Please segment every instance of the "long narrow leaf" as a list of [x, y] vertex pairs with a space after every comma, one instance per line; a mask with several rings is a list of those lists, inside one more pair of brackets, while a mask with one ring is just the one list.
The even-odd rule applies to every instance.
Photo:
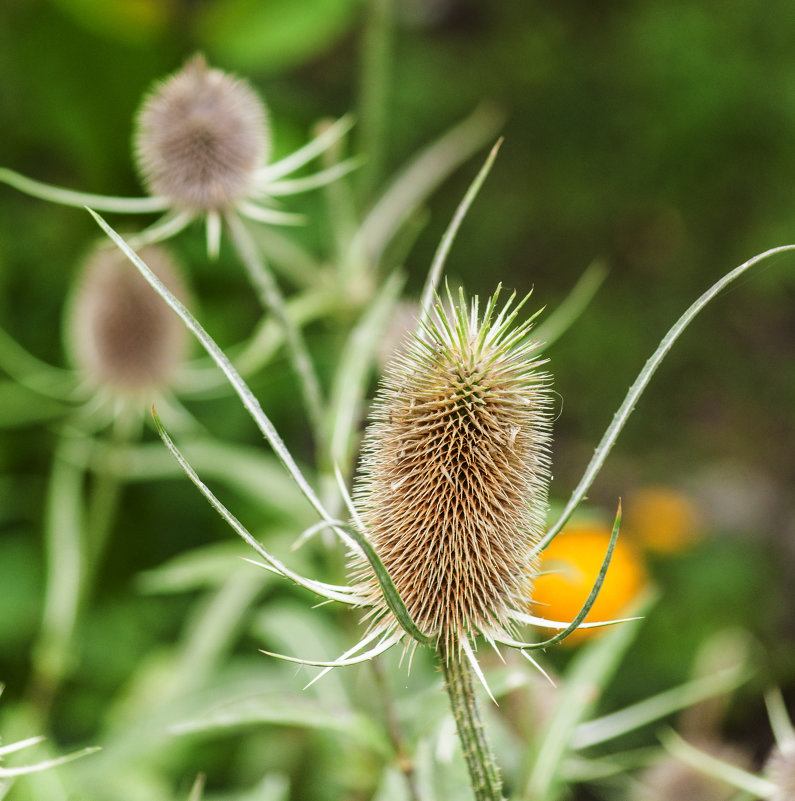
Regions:
[[461, 201], [437, 248], [423, 291], [421, 300], [420, 323], [427, 317], [437, 291], [443, 268], [450, 250], [460, 227], [469, 209], [474, 201], [491, 169], [503, 140], [499, 139], [492, 148], [486, 160]]
[[[729, 764], [691, 745], [670, 729], [662, 735], [661, 739], [666, 749], [675, 757], [690, 766], [701, 772], [725, 782], [758, 798], [768, 798], [776, 796], [778, 788], [770, 781], [747, 771], [735, 765]], [[781, 794], [780, 798], [786, 797]]]
[[603, 262], [596, 260], [588, 266], [569, 293], [534, 331], [534, 338], [543, 344], [545, 349], [555, 342], [560, 336], [568, 330], [574, 321], [579, 317], [590, 302], [604, 281], [607, 274], [607, 270]]
[[594, 641], [577, 655], [561, 684], [555, 709], [547, 725], [539, 737], [540, 747], [528, 748], [529, 763], [522, 798], [544, 801], [556, 797], [555, 792], [562, 780], [561, 766], [571, 752], [571, 739], [576, 726], [589, 716], [600, 695], [599, 691], [607, 684], [617, 667], [625, 651], [631, 643], [638, 626], [636, 622], [617, 627], [599, 639]]
[[342, 354], [334, 382], [327, 417], [329, 430], [330, 456], [333, 464], [342, 465], [346, 473], [351, 459], [353, 432], [357, 429], [368, 379], [377, 347], [404, 283], [403, 276], [393, 273], [384, 283], [360, 321], [351, 333]]
[[156, 426], [160, 436], [166, 446], [183, 469], [188, 477], [227, 523], [253, 548], [266, 560], [272, 569], [302, 586], [326, 598], [348, 604], [356, 604], [356, 600], [352, 593], [342, 592], [346, 588], [341, 588], [307, 579], [292, 571], [271, 555], [262, 546], [221, 502], [202, 481], [168, 435], [157, 415], [153, 413]]
[[159, 197], [129, 198], [106, 196], [79, 192], [54, 186], [36, 181], [6, 168], [0, 168], [0, 181], [19, 190], [28, 195], [52, 202], [70, 206], [83, 207], [87, 205], [105, 211], [123, 213], [144, 213], [162, 211], [168, 209], [168, 201]]
[[729, 272], [714, 284], [693, 303], [676, 322], [664, 337], [635, 380], [596, 449], [592, 458], [566, 506], [555, 523], [536, 547], [536, 552], [542, 551], [561, 530], [584, 498], [643, 392], [665, 356], [679, 337], [700, 311], [722, 290], [756, 264], [772, 256], [795, 250], [795, 245], [786, 245], [770, 249], [755, 256]]
[[545, 641], [532, 646], [532, 649], [542, 649], [562, 641], [577, 629], [590, 611], [600, 591], [610, 564], [619, 532], [621, 520], [621, 505], [619, 501], [618, 508], [611, 535], [610, 541], [598, 575], [589, 595], [579, 612], [567, 628]]
[[117, 232], [108, 225], [102, 217], [92, 210], [86, 208], [102, 229], [136, 267], [147, 281], [178, 315], [222, 371], [256, 424], [299, 487], [309, 502], [322, 518], [328, 520], [332, 519], [320, 500], [303, 475], [283, 441], [258, 401], [237, 371], [215, 342], [187, 309], [163, 284]]
[[341, 473], [337, 470], [337, 479], [341, 492], [356, 525], [345, 527], [345, 532], [355, 543], [359, 547], [370, 564], [379, 583], [385, 601], [388, 606], [405, 632], [420, 644], [427, 645], [435, 645], [435, 638], [425, 635], [419, 628], [411, 617], [386, 568], [367, 537], [363, 534], [363, 527], [345, 486]]
[[405, 632], [422, 645], [431, 645], [435, 644], [435, 638], [424, 634], [418, 627], [411, 617], [388, 572], [367, 538], [362, 535], [355, 526], [349, 526], [347, 532], [361, 549], [371, 566], [380, 586], [385, 602]]
[[490, 107], [480, 106], [471, 115], [451, 129], [422, 151], [407, 164], [370, 210], [357, 233], [353, 246], [355, 250], [361, 249], [368, 259], [377, 263], [397, 232], [453, 170], [496, 136], [502, 121], [501, 115]]
[[10, 768], [0, 767], [0, 779], [5, 778], [11, 778], [23, 776], [47, 770], [99, 751], [100, 747], [88, 747], [81, 750], [61, 757], [45, 760], [41, 762], [29, 765]]
[[748, 671], [741, 666], [735, 666], [719, 673], [699, 678], [658, 694], [618, 711], [582, 724], [575, 730], [571, 746], [576, 749], [583, 749], [615, 738], [649, 723], [704, 700], [732, 691], [749, 678]]

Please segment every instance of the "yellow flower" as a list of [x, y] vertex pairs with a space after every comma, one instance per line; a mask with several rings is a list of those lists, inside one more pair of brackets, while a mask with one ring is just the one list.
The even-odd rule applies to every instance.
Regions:
[[629, 496], [625, 505], [624, 528], [634, 541], [648, 550], [657, 553], [676, 553], [685, 549], [697, 539], [699, 534], [699, 514], [694, 503], [687, 495], [670, 487], [659, 485], [648, 485]]
[[[593, 587], [610, 541], [611, 532], [608, 528], [594, 525], [583, 525], [566, 528], [557, 536], [543, 553], [539, 574], [536, 579], [532, 599], [536, 613], [550, 620], [568, 621], [574, 618], [580, 610]], [[645, 567], [640, 554], [622, 539], [618, 539], [602, 588], [584, 622], [604, 621], [620, 618], [631, 603], [637, 598], [647, 582]], [[599, 632], [602, 628], [578, 629], [563, 642], [576, 643]]]

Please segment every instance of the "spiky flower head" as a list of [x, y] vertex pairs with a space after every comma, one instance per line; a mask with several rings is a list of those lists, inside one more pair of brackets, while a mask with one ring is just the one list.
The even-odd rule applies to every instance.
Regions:
[[267, 159], [269, 147], [265, 108], [255, 91], [243, 80], [208, 66], [203, 56], [197, 55], [188, 61], [180, 71], [158, 84], [144, 101], [138, 115], [135, 137], [135, 149], [139, 168], [146, 186], [151, 194], [168, 199], [174, 207], [196, 212], [227, 209], [251, 193], [255, 171]]
[[795, 738], [784, 742], [774, 748], [767, 762], [765, 769], [765, 774], [775, 787], [775, 792], [770, 797], [771, 801], [790, 801], [795, 798]]
[[[525, 603], [532, 578], [531, 549], [540, 538], [547, 504], [550, 425], [549, 376], [539, 371], [538, 344], [527, 337], [531, 322], [512, 327], [518, 308], [510, 302], [497, 314], [497, 292], [480, 317], [476, 297], [467, 309], [462, 292], [457, 303], [440, 304], [386, 368], [365, 438], [361, 468], [354, 494], [364, 527], [415, 623], [426, 635], [435, 636], [450, 653], [476, 632], [502, 631], [507, 625], [510, 610]], [[368, 580], [364, 565], [353, 563], [363, 592], [372, 604], [375, 625], [389, 628], [393, 623], [373, 579]]]
[[[73, 361], [94, 386], [107, 389], [116, 395], [133, 395], [168, 385], [185, 353], [188, 340], [184, 327], [166, 304], [117, 249], [101, 245], [94, 250], [87, 260], [73, 292], [66, 319], [68, 345]], [[185, 301], [187, 292], [176, 265], [168, 252], [160, 246], [152, 245], [141, 249], [140, 256], [174, 295]]]

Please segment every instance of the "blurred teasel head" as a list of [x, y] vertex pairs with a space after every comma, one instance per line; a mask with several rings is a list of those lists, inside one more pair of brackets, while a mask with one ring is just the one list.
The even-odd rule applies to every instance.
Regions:
[[766, 763], [765, 772], [767, 778], [775, 788], [774, 792], [770, 797], [771, 801], [791, 801], [795, 796], [795, 739], [789, 739], [775, 746]]
[[[509, 626], [509, 612], [526, 604], [533, 576], [532, 548], [541, 538], [547, 504], [549, 473], [550, 411], [550, 377], [539, 369], [538, 344], [527, 337], [533, 320], [514, 326], [515, 316], [523, 304], [513, 305], [513, 298], [498, 312], [498, 290], [480, 316], [477, 297], [467, 306], [461, 291], [457, 302], [439, 303], [386, 368], [365, 438], [355, 498], [366, 532], [417, 626], [450, 654], [477, 632], [500, 632]], [[387, 629], [394, 624], [374, 579], [369, 579], [365, 563], [354, 561], [354, 571], [362, 591], [373, 606], [373, 625]]]
[[139, 169], [150, 194], [168, 199], [174, 207], [196, 212], [225, 210], [252, 193], [256, 171], [267, 158], [270, 144], [267, 130], [265, 107], [253, 89], [244, 81], [220, 70], [209, 67], [203, 56], [197, 55], [188, 61], [180, 71], [158, 84], [144, 101], [138, 114], [135, 147]]
[[[271, 163], [271, 141], [266, 108], [258, 95], [246, 81], [208, 65], [201, 54], [189, 59], [180, 71], [158, 83], [144, 99], [137, 116], [133, 142], [138, 169], [150, 196], [139, 198], [96, 195], [44, 184], [0, 167], [0, 180], [30, 195], [58, 203], [101, 211], [141, 214], [163, 212], [159, 219], [136, 236], [136, 246], [160, 242], [176, 235], [198, 218], [206, 223], [207, 253], [214, 258], [219, 254], [224, 220], [238, 232], [242, 231], [239, 216], [266, 225], [302, 225], [304, 216], [279, 209], [280, 197], [309, 191], [338, 179], [356, 166], [356, 159], [341, 160], [318, 172], [296, 178], [289, 177], [340, 141], [351, 128], [352, 119], [342, 117], [300, 148]], [[244, 232], [234, 236], [238, 250], [248, 251], [251, 247]]]
[[[189, 343], [186, 331], [178, 318], [119, 250], [100, 245], [88, 257], [73, 292], [66, 319], [67, 344], [73, 361], [93, 386], [105, 389], [115, 396], [133, 396], [169, 385]], [[185, 301], [187, 292], [176, 265], [168, 252], [160, 246], [150, 245], [141, 249], [140, 256], [175, 296]]]

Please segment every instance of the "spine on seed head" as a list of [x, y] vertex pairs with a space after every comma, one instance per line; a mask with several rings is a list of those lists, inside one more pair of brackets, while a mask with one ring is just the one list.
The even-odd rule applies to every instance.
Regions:
[[[461, 292], [457, 304], [437, 305], [433, 313], [387, 367], [374, 404], [372, 420], [366, 434], [355, 496], [367, 533], [415, 622], [424, 633], [442, 640], [449, 653], [477, 631], [504, 630], [510, 609], [526, 603], [533, 574], [530, 552], [542, 535], [549, 481], [550, 377], [540, 370], [538, 344], [528, 338], [530, 323], [513, 325], [520, 304], [509, 302], [497, 312], [498, 290], [480, 316], [476, 298], [467, 309]], [[394, 623], [363, 563], [354, 561], [354, 571], [374, 608], [372, 624], [386, 628]]]

